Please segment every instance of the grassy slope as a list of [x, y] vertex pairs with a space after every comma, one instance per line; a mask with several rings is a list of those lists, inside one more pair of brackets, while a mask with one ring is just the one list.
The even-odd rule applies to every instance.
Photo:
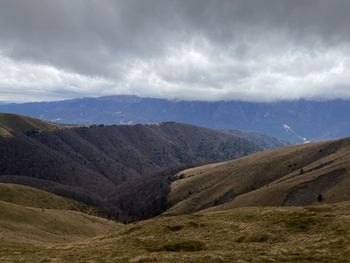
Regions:
[[47, 209], [68, 210], [73, 210], [88, 213], [92, 213], [96, 212], [94, 208], [88, 206], [82, 203], [66, 198], [44, 191], [28, 186], [13, 184], [0, 183], [0, 200], [3, 201], [20, 205], [30, 207], [43, 208]]
[[[258, 208], [241, 208], [218, 212], [211, 212], [182, 216], [157, 218], [125, 226], [98, 237], [78, 242], [57, 244], [56, 246], [40, 244], [34, 247], [29, 244], [14, 244], [3, 238], [0, 248], [0, 258], [2, 262], [22, 261], [27, 262], [171, 262], [347, 262], [350, 257], [350, 202], [333, 205], [326, 205], [310, 207]], [[76, 231], [73, 227], [70, 231]]]
[[38, 246], [49, 246], [71, 242], [76, 242], [104, 234], [119, 228], [121, 225], [103, 218], [95, 217], [78, 211], [90, 212], [94, 212], [94, 209], [78, 202], [64, 198], [33, 188], [25, 186], [9, 184], [0, 184], [0, 245], [2, 253], [11, 253], [12, 250], [16, 251], [23, 249], [34, 249]]
[[7, 137], [11, 136], [13, 132], [25, 132], [34, 129], [34, 130], [43, 131], [55, 130], [60, 128], [60, 126], [49, 122], [45, 122], [40, 120], [25, 116], [22, 116], [14, 114], [4, 113], [0, 113], [0, 136], [4, 136]]
[[317, 202], [317, 198], [321, 194], [324, 202], [335, 202], [350, 200], [350, 194], [349, 190], [350, 182], [349, 170], [350, 164], [350, 138], [336, 141], [322, 142], [288, 147], [255, 154], [232, 161], [189, 169], [178, 174], [185, 178], [172, 183], [168, 201], [174, 205], [165, 214], [185, 214], [216, 206], [218, 210], [244, 206], [305, 205]]
[[106, 219], [90, 216], [77, 211], [47, 209], [27, 207], [6, 202], [0, 200], [0, 244], [4, 243], [15, 247], [19, 245], [27, 245], [30, 247], [39, 244], [51, 245], [56, 243], [71, 242], [80, 240], [95, 236], [109, 231], [118, 225]]

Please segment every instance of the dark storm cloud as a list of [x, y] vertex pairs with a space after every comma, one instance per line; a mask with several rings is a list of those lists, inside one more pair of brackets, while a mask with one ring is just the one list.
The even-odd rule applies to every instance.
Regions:
[[146, 0], [103, 1], [91, 0], [59, 1], [21, 0], [0, 0], [0, 92], [8, 94], [12, 91], [22, 90], [34, 99], [39, 97], [36, 88], [42, 92], [40, 99], [57, 97], [57, 90], [61, 90], [68, 97], [74, 94], [97, 96], [118, 93], [175, 98], [212, 100], [221, 99], [265, 100], [305, 98], [330, 98], [340, 96], [350, 96], [345, 87], [349, 80], [350, 1], [340, 0], [244, 0], [238, 1], [184, 0], [180, 1]]

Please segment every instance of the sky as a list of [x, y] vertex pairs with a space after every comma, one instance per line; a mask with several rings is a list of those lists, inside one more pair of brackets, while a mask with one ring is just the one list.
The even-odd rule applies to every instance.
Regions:
[[172, 99], [216, 101], [223, 100], [268, 101], [303, 99], [323, 100], [341, 98], [350, 99], [350, 0], [344, 0], [73, 0], [0, 0], [0, 101], [31, 101], [56, 100], [83, 97], [93, 97], [122, 94]]

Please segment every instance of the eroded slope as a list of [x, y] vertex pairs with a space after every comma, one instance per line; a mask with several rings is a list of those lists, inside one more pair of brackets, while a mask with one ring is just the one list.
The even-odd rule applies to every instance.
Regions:
[[306, 205], [321, 202], [336, 202], [350, 200], [350, 192], [348, 191], [350, 184], [349, 170], [350, 166], [350, 139], [341, 139], [343, 140], [298, 145], [255, 154], [232, 161], [193, 168], [181, 172], [176, 176], [183, 178], [172, 183], [170, 193], [168, 197], [169, 203], [173, 205], [165, 214], [169, 215], [190, 213], [204, 209], [220, 210], [235, 207], [254, 206]]

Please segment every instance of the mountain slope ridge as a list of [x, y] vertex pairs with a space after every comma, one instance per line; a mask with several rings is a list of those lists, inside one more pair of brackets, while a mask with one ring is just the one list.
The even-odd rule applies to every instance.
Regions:
[[0, 136], [4, 136], [9, 137], [13, 136], [16, 133], [31, 133], [45, 131], [51, 131], [65, 127], [60, 125], [49, 122], [43, 121], [26, 116], [22, 116], [14, 114], [6, 113], [0, 113]]
[[350, 193], [346, 190], [350, 183], [350, 137], [345, 139], [291, 146], [266, 152], [257, 153], [231, 161], [193, 168], [179, 172], [177, 176], [183, 178], [172, 183], [168, 199], [172, 207], [163, 214], [171, 215], [192, 213], [203, 209], [216, 210], [248, 206], [306, 205], [321, 202], [337, 202], [350, 200]]

